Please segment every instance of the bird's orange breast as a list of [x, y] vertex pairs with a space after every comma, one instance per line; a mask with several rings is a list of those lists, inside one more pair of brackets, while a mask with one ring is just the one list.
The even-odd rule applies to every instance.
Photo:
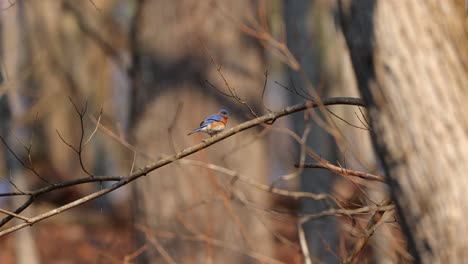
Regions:
[[221, 121], [225, 124], [227, 124], [228, 117], [226, 116], [222, 116], [223, 120]]

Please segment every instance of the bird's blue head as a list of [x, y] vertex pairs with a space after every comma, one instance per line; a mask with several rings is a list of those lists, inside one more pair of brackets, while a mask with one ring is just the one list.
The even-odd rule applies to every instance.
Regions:
[[221, 115], [225, 116], [229, 116], [230, 114], [230, 112], [224, 109], [220, 109], [218, 113]]

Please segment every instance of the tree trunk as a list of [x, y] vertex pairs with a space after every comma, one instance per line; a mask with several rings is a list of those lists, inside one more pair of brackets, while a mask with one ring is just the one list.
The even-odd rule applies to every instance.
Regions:
[[[197, 134], [187, 136], [188, 132], [197, 127], [202, 119], [224, 107], [232, 112], [228, 127], [252, 117], [245, 107], [206, 84], [206, 79], [225, 92], [229, 92], [211, 60], [211, 55], [219, 65], [230, 86], [234, 88], [240, 97], [258, 110], [261, 105], [261, 95], [263, 83], [264, 60], [257, 41], [248, 37], [240, 31], [240, 23], [246, 22], [246, 15], [255, 12], [255, 6], [249, 1], [222, 1], [210, 2], [191, 0], [187, 1], [139, 1], [140, 7], [133, 28], [133, 42], [134, 65], [130, 72], [133, 76], [133, 106], [131, 128], [137, 150], [155, 160], [161, 155], [170, 154], [200, 142], [207, 135]], [[271, 257], [271, 235], [263, 222], [263, 218], [252, 208], [238, 199], [246, 199], [265, 206], [269, 206], [269, 200], [256, 190], [249, 189], [225, 175], [214, 172], [208, 169], [182, 163], [178, 163], [153, 172], [135, 184], [134, 195], [137, 204], [135, 222], [149, 229], [142, 231], [142, 239], [160, 243], [161, 247], [151, 247], [146, 253], [146, 262], [157, 263], [170, 258], [179, 263], [241, 263], [252, 258], [231, 249], [236, 248], [243, 252], [254, 252]], [[268, 155], [264, 138], [254, 138], [255, 131], [248, 131], [198, 153], [189, 158], [230, 168], [256, 180], [265, 182], [267, 170], [266, 159]], [[210, 240], [189, 241], [182, 239], [183, 235], [208, 236]], [[143, 165], [149, 160], [140, 155], [137, 160], [137, 165]], [[172, 238], [157, 236], [162, 233], [173, 234]], [[213, 240], [221, 241], [222, 245], [212, 244]]]
[[433, 263], [456, 263], [468, 260], [468, 223], [465, 216], [468, 209], [468, 197], [466, 193], [468, 179], [465, 174], [468, 169], [468, 93], [466, 87], [468, 80], [468, 67], [467, 24], [462, 1], [413, 0], [409, 1], [360, 1], [347, 2], [340, 8], [343, 28], [362, 95], [367, 103], [373, 134], [373, 143], [382, 161], [393, 197], [397, 205], [403, 226], [416, 262]]
[[[331, 1], [321, 0], [307, 1], [285, 1], [285, 15], [288, 47], [298, 60], [301, 66], [299, 73], [291, 70], [290, 73], [296, 87], [306, 88], [309, 82], [313, 85], [317, 94], [321, 98], [337, 96], [358, 96], [356, 81], [353, 75], [345, 44], [340, 32], [334, 26], [333, 15], [334, 5]], [[307, 145], [323, 158], [333, 162], [344, 160], [347, 167], [362, 170], [369, 171], [374, 163], [374, 156], [367, 131], [359, 130], [337, 119], [326, 111], [317, 111], [322, 119], [326, 120], [325, 116], [329, 116], [333, 121], [326, 123], [335, 132], [332, 136], [320, 123], [313, 119], [311, 133]], [[304, 227], [308, 244], [312, 257], [326, 263], [334, 263], [344, 252], [339, 252], [340, 230], [340, 223], [334, 216], [320, 220], [308, 222]], [[330, 193], [337, 192], [345, 195], [346, 199], [354, 196], [355, 188], [349, 181], [326, 170], [316, 170], [308, 169], [301, 174], [301, 190], [316, 193]], [[344, 106], [326, 107], [337, 115], [354, 124], [360, 124], [354, 113], [360, 111]], [[304, 212], [318, 212], [326, 210], [327, 206], [316, 201], [305, 200], [300, 203]], [[300, 115], [295, 115], [296, 133], [301, 134], [304, 126], [304, 117]], [[290, 95], [294, 103], [305, 100], [292, 93]]]
[[[8, 102], [1, 102], [8, 105], [8, 110], [3, 113], [2, 126], [2, 137], [5, 138], [9, 146], [14, 149], [21, 149], [25, 146], [20, 142], [28, 142], [32, 134], [32, 126], [24, 121], [30, 106], [30, 94], [34, 93], [32, 86], [32, 78], [28, 75], [18, 80], [14, 88], [7, 90], [6, 97]], [[4, 23], [10, 26], [9, 28], [12, 32], [3, 32], [12, 38], [4, 42], [6, 50], [1, 53], [6, 55], [5, 66], [9, 72], [16, 76], [24, 75], [29, 65], [31, 65], [32, 58], [28, 44], [28, 34], [29, 30], [27, 22], [25, 1], [22, 0], [17, 2], [16, 13], [10, 14], [2, 19]], [[29, 263], [34, 264], [40, 263], [39, 254], [34, 233], [30, 228], [17, 231], [15, 239], [16, 263], [21, 264]], [[36, 179], [31, 175], [27, 169], [18, 162], [13, 154], [6, 152], [5, 170], [1, 173], [8, 176], [21, 190], [27, 190], [31, 188], [32, 184]], [[23, 196], [12, 197], [12, 207], [16, 209], [22, 205], [26, 200]], [[30, 205], [25, 214], [26, 215], [35, 213], [35, 205]], [[26, 160], [26, 154], [23, 152], [18, 152], [21, 159]], [[23, 222], [15, 218], [14, 223], [18, 224]], [[3, 34], [2, 38], [7, 37]]]
[[[313, 19], [317, 12], [317, 1], [301, 0], [303, 1], [285, 1], [284, 7], [288, 47], [300, 63], [303, 74], [292, 69], [290, 71], [290, 75], [295, 86], [305, 90], [311, 86], [315, 87], [313, 92], [322, 97], [327, 97], [329, 90], [316, 91], [316, 87], [319, 81], [323, 64], [320, 58], [320, 52], [317, 43], [320, 42], [317, 23], [318, 19]], [[337, 262], [336, 254], [338, 242], [337, 221], [330, 217], [309, 222], [304, 224], [305, 238], [311, 254], [313, 258], [328, 263]], [[311, 121], [304, 121], [304, 115], [294, 115], [294, 130], [299, 136], [303, 133], [306, 123], [311, 122], [311, 131], [306, 144], [327, 160], [336, 160], [336, 145], [333, 137], [315, 122]], [[333, 173], [323, 170], [304, 170], [300, 177], [300, 190], [315, 193], [329, 193], [337, 177]], [[326, 205], [320, 201], [303, 200], [300, 204], [302, 212], [308, 212], [317, 213], [326, 209]], [[297, 103], [306, 100], [290, 92], [291, 104]], [[295, 160], [300, 160], [298, 155]], [[300, 153], [299, 147], [296, 153]]]

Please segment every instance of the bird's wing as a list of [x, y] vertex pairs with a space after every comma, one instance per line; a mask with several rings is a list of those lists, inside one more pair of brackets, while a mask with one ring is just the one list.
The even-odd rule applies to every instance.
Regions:
[[206, 118], [203, 122], [205, 124], [213, 123], [214, 122], [218, 122], [223, 120], [223, 117], [217, 114], [213, 114], [215, 115], [211, 115]]

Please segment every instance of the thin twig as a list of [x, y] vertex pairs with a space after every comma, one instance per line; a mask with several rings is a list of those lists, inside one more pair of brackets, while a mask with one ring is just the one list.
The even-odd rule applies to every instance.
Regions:
[[36, 197], [52, 191], [69, 187], [86, 183], [112, 181], [118, 181], [122, 180], [123, 176], [97, 176], [95, 177], [90, 177], [80, 178], [59, 183], [52, 184], [42, 188], [32, 191], [24, 191], [16, 192], [0, 193], [0, 197], [12, 196], [17, 195], [30, 196], [34, 196]]
[[234, 98], [236, 98], [231, 94], [226, 93], [220, 89], [215, 85], [210, 82], [211, 81], [205, 80], [206, 83], [213, 88], [222, 94], [227, 97]]
[[[110, 129], [104, 125], [102, 123], [99, 127], [99, 129], [107, 135], [114, 139], [120, 144], [129, 150], [130, 150], [135, 153], [142, 154], [146, 156], [149, 158], [148, 156], [143, 153], [140, 152], [133, 146], [124, 139], [122, 135], [119, 135], [115, 133]], [[96, 124], [97, 124], [97, 120], [95, 117], [91, 116], [90, 117], [91, 121]]]
[[[371, 218], [370, 219], [367, 225], [363, 235], [355, 244], [353, 249], [348, 256], [343, 263], [353, 263], [355, 259], [359, 256], [362, 251], [372, 235], [373, 235], [379, 223], [386, 211], [375, 211]], [[383, 202], [382, 201], [381, 206], [386, 206], [391, 204], [391, 200], [387, 200]]]
[[355, 170], [343, 168], [332, 164], [326, 161], [321, 161], [320, 163], [306, 164], [301, 165], [299, 164], [295, 164], [295, 167], [312, 168], [317, 168], [326, 169], [341, 175], [345, 174], [346, 175], [358, 177], [363, 179], [377, 181], [381, 182], [385, 182], [385, 180], [383, 176], [377, 175], [372, 174]]
[[174, 138], [174, 134], [173, 132], [178, 119], [180, 116], [181, 111], [183, 107], [183, 102], [179, 102], [176, 108], [176, 110], [172, 119], [168, 127], [168, 135], [170, 135], [170, 142], [169, 142], [172, 149], [172, 151], [176, 152], [176, 147]]
[[129, 264], [133, 263], [132, 261], [139, 256], [148, 249], [148, 244], [145, 244], [130, 254], [126, 255], [124, 258], [124, 262], [125, 264]]
[[299, 239], [302, 252], [304, 259], [304, 263], [307, 264], [312, 264], [312, 262], [310, 252], [308, 246], [307, 241], [303, 227], [303, 225], [299, 220], [298, 223], [298, 228], [297, 226], [298, 231]]
[[292, 87], [293, 87], [292, 89], [285, 85], [280, 83], [277, 81], [275, 81], [276, 84], [281, 87], [292, 93], [293, 93], [302, 98], [308, 100], [313, 100], [313, 98], [309, 95], [308, 94], [304, 95], [300, 93], [299, 93], [294, 84], [293, 80], [290, 77], [290, 82]]
[[77, 153], [79, 152], [78, 149], [76, 149], [73, 145], [69, 143], [61, 136], [60, 132], [56, 129], [56, 132], [61, 140], [63, 140], [61, 141], [75, 152]]
[[94, 135], [97, 131], [99, 127], [101, 118], [102, 116], [103, 110], [102, 107], [98, 116], [95, 128], [89, 137], [84, 143], [83, 145], [85, 146], [86, 145], [90, 142]]
[[222, 74], [221, 68], [212, 55], [210, 54], [208, 49], [204, 43], [202, 41], [202, 44], [205, 49], [206, 54], [209, 56], [218, 73], [222, 79], [225, 85], [228, 89], [233, 98], [234, 98], [240, 103], [248, 108], [248, 109], [254, 117], [258, 118], [258, 116], [254, 111], [250, 105], [239, 97], [235, 89], [229, 85], [229, 83], [223, 73]]
[[244, 24], [240, 24], [240, 29], [245, 33], [249, 35], [258, 39], [262, 45], [262, 46], [276, 54], [280, 60], [289, 65], [293, 70], [297, 71], [300, 69], [300, 65], [288, 48], [286, 44], [275, 39], [270, 33], [263, 29], [259, 31]]
[[224, 174], [229, 176], [233, 178], [233, 180], [237, 179], [248, 184], [249, 185], [263, 191], [278, 195], [287, 197], [295, 199], [306, 198], [314, 200], [323, 200], [331, 197], [327, 194], [316, 194], [308, 192], [292, 191], [276, 188], [271, 185], [268, 185], [260, 183], [247, 176], [241, 174], [236, 171], [228, 169], [224, 167], [195, 160], [184, 159], [179, 161], [181, 164], [185, 164], [198, 166], [210, 169]]
[[0, 134], [0, 139], [9, 152], [13, 155], [18, 162], [25, 168], [29, 170], [34, 174], [40, 179], [46, 183], [50, 184], [51, 183], [44, 178], [36, 171], [34, 167], [29, 166], [25, 164], [23, 160], [19, 157], [7, 143], [5, 139]]
[[132, 163], [129, 174], [130, 176], [133, 172], [135, 164], [137, 154], [134, 150], [133, 155]]
[[[14, 213], [19, 214], [24, 210], [38, 197], [42, 195], [56, 190], [65, 188], [86, 183], [95, 182], [113, 181], [117, 181], [121, 180], [121, 177], [105, 176], [100, 176], [93, 178], [89, 177], [72, 180], [60, 183], [55, 183], [34, 191], [14, 192], [4, 193], [0, 193], [0, 197], [3, 197], [19, 195], [29, 196], [28, 200], [15, 210]], [[8, 216], [0, 221], [0, 227], [4, 225], [10, 221], [14, 217]]]
[[99, 12], [101, 12], [101, 9], [97, 7], [97, 6], [94, 2], [93, 0], [89, 0], [89, 2], [91, 2], [94, 8]]
[[84, 105], [80, 111], [77, 106], [70, 97], [68, 97], [75, 110], [75, 111], [79, 117], [80, 121], [80, 132], [81, 130], [80, 137], [78, 147], [78, 148], [75, 147], [71, 144], [66, 141], [56, 129], [56, 131], [61, 140], [69, 147], [78, 155], [79, 162], [82, 169], [88, 176], [93, 177], [95, 176], [89, 172], [86, 168], [84, 164], [83, 155], [83, 149], [84, 145], [83, 143], [85, 135], [84, 120], [84, 116], [86, 115], [88, 104], [86, 100]]
[[353, 124], [343, 118], [339, 116], [329, 109], [326, 109], [327, 111], [328, 112], [343, 122], [347, 124], [352, 127], [363, 130], [367, 130], [369, 131], [370, 129], [366, 127], [361, 127]]
[[360, 107], [358, 107], [359, 110], [364, 120], [367, 125], [365, 126], [370, 127], [370, 125], [368, 124], [370, 124], [367, 118], [366, 119], [366, 115], [365, 115]]
[[138, 230], [139, 229], [144, 233], [145, 233], [146, 238], [156, 249], [161, 255], [166, 262], [170, 264], [174, 264], [176, 263], [174, 260], [163, 246], [156, 237], [156, 236], [151, 235], [149, 228], [142, 226], [138, 226]]
[[370, 132], [371, 130], [369, 126], [368, 128], [368, 124], [365, 124], [357, 114], [358, 113], [354, 112], [355, 115], [362, 125], [368, 129]]
[[201, 242], [221, 248], [226, 249], [251, 258], [256, 260], [261, 263], [281, 264], [282, 262], [273, 258], [254, 251], [249, 249], [241, 248], [235, 245], [226, 243], [226, 242], [221, 240], [215, 239], [202, 233], [195, 231], [191, 228], [186, 226], [188, 221], [181, 223], [194, 235], [184, 235], [176, 234], [168, 232], [151, 232], [156, 236], [167, 239], [177, 239], [185, 241]]
[[0, 212], [13, 217], [23, 220], [26, 222], [30, 222], [30, 219], [26, 217], [20, 215], [6, 210], [0, 208]]
[[[23, 204], [14, 211], [15, 214], [19, 214], [20, 213], [32, 204], [35, 199], [34, 196], [30, 196]], [[2, 219], [2, 221], [0, 221], [0, 227], [2, 226], [14, 218], [13, 216], [9, 215], [8, 216]], [[33, 224], [31, 218], [29, 223]]]
[[368, 213], [376, 211], [385, 211], [392, 210], [396, 207], [393, 205], [385, 205], [383, 206], [374, 206], [372, 207], [366, 206], [355, 209], [330, 209], [316, 214], [312, 214], [304, 216], [301, 219], [301, 223], [305, 223], [309, 221], [331, 216], [345, 215], [346, 216], [361, 214]]
[[268, 70], [265, 70], [264, 77], [265, 75], [265, 79], [262, 91], [261, 100], [263, 104], [263, 106], [269, 111], [267, 112], [272, 112], [271, 109], [268, 108], [265, 103], [264, 98], [264, 97], [266, 90], [268, 78], [269, 73]]
[[13, 186], [20, 194], [24, 194], [24, 192], [15, 184], [11, 178], [11, 175], [8, 179], [4, 177], [0, 176], [0, 180], [1, 179], [7, 182]]
[[[377, 205], [377, 203], [372, 200], [363, 188], [362, 188], [355, 182], [350, 179], [348, 174], [343, 173], [341, 175], [348, 179], [351, 183], [352, 184], [361, 192], [366, 199], [375, 205]], [[344, 167], [338, 162], [339, 167], [342, 168]]]

